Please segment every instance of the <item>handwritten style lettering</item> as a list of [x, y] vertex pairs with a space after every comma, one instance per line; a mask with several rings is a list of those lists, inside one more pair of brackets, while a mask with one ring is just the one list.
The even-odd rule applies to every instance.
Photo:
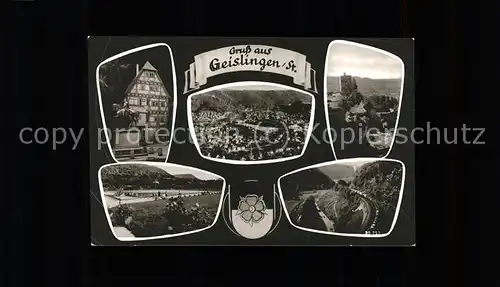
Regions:
[[315, 72], [306, 60], [306, 56], [297, 52], [277, 47], [273, 47], [261, 45], [241, 45], [237, 46], [229, 46], [206, 52], [195, 56], [195, 61], [190, 65], [190, 69], [185, 72], [186, 78], [185, 93], [206, 84], [208, 78], [213, 76], [231, 72], [242, 71], [250, 71], [265, 72], [284, 75], [292, 78], [294, 83], [302, 86], [306, 89], [316, 91]]
[[212, 72], [222, 69], [235, 67], [236, 66], [246, 66], [250, 65], [259, 66], [259, 71], [264, 71], [268, 67], [272, 67], [276, 68], [285, 67], [289, 69], [293, 66], [293, 60], [288, 62], [280, 63], [280, 61], [276, 60], [261, 58], [251, 58], [247, 55], [241, 55], [238, 57], [233, 58], [231, 55], [227, 60], [222, 61], [217, 58], [215, 58], [210, 62], [209, 67]]
[[244, 48], [240, 48], [232, 47], [229, 52], [230, 55], [237, 54], [248, 54], [253, 51], [252, 50], [250, 46], [248, 45]]

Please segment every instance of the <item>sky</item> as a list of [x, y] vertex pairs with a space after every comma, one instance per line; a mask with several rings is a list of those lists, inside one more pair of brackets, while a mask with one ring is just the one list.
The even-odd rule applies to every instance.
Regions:
[[401, 78], [402, 74], [403, 66], [401, 62], [395, 56], [393, 57], [372, 49], [345, 43], [336, 43], [331, 45], [329, 53], [328, 66], [328, 76], [339, 76], [345, 73], [350, 75], [375, 79], [394, 79]]
[[[321, 167], [320, 170], [324, 173], [331, 177], [331, 178], [338, 179], [344, 178], [346, 176], [353, 176], [355, 171], [363, 165], [370, 162], [374, 162], [373, 161], [372, 159], [356, 159], [343, 163], [335, 163]], [[350, 171], [352, 166], [353, 168], [354, 166], [354, 170]]]
[[322, 172], [322, 173], [326, 175], [331, 179], [336, 180], [351, 177], [354, 175], [354, 171], [350, 165], [346, 164], [332, 164], [317, 168]]
[[356, 160], [345, 164], [348, 165], [352, 166], [356, 169], [355, 170], [359, 168], [363, 165], [370, 162], [372, 162], [374, 161], [370, 159], [368, 160], [360, 160], [358, 159]]
[[173, 175], [180, 174], [190, 174], [202, 180], [220, 180], [221, 178], [205, 172], [200, 171], [186, 167], [183, 167], [158, 165], [157, 167], [160, 168]]

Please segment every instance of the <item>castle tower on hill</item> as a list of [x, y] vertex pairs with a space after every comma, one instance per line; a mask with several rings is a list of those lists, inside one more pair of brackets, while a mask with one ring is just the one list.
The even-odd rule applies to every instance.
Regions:
[[353, 76], [349, 75], [345, 75], [347, 74], [345, 72], [340, 78], [341, 95], [343, 96], [347, 96], [352, 94], [352, 92], [357, 91], [357, 85], [356, 81]]

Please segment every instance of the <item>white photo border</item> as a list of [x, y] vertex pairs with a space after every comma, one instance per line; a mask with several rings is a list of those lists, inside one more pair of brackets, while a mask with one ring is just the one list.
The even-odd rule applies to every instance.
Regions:
[[[400, 210], [403, 197], [405, 182], [406, 184], [406, 166], [402, 161], [394, 159], [378, 158], [354, 158], [350, 159], [347, 159], [331, 161], [313, 165], [301, 168], [285, 174], [279, 177], [277, 183], [280, 196], [286, 216], [290, 224], [294, 227], [301, 230], [321, 234], [348, 237], [373, 238], [381, 238], [386, 237], [391, 234], [396, 225]], [[357, 161], [375, 162], [377, 161], [396, 162], [402, 165], [403, 170], [401, 187], [393, 221], [390, 228], [388, 232], [383, 234], [367, 234], [345, 233], [341, 233], [331, 232], [316, 230], [298, 226], [293, 223], [287, 210], [280, 183], [281, 179], [289, 175], [305, 170], [309, 169], [314, 168], [336, 164], [340, 164], [352, 162], [356, 162]]]
[[[187, 99], [187, 117], [190, 134], [197, 151], [201, 157], [207, 160], [228, 164], [239, 165], [251, 165], [268, 164], [288, 161], [297, 159], [303, 156], [306, 150], [313, 131], [315, 115], [315, 97], [313, 94], [303, 90], [285, 85], [270, 82], [250, 81], [241, 81], [232, 83], [219, 85], [198, 91], [189, 95]], [[310, 119], [307, 133], [302, 151], [300, 155], [283, 158], [269, 160], [251, 161], [230, 160], [213, 158], [206, 156], [202, 154], [194, 128], [194, 124], [192, 116], [192, 112], [191, 101], [192, 97], [201, 94], [212, 91], [230, 87], [252, 86], [257, 85], [264, 85], [287, 89], [302, 93], [311, 97], [311, 106]]]
[[[156, 162], [118, 162], [104, 165], [99, 169], [98, 174], [98, 180], [102, 203], [105, 213], [107, 221], [113, 235], [117, 240], [125, 242], [132, 241], [142, 241], [159, 239], [163, 239], [182, 236], [196, 233], [204, 231], [209, 229], [213, 227], [217, 222], [222, 209], [223, 200], [225, 197], [226, 182], [225, 178], [217, 174], [201, 169], [193, 167], [170, 163]], [[105, 198], [101, 175], [102, 169], [108, 167], [118, 165], [146, 165], [158, 167], [158, 166], [167, 167], [176, 167], [199, 171], [215, 176], [222, 179], [223, 183], [218, 206], [217, 212], [212, 224], [210, 226], [195, 230], [180, 233], [163, 235], [157, 236], [136, 238], [126, 237], [120, 237], [116, 235], [113, 227], [106, 203]]]
[[167, 47], [169, 52], [172, 70], [173, 95], [172, 118], [172, 125], [170, 133], [170, 138], [167, 151], [164, 163], [168, 162], [168, 160], [173, 141], [173, 137], [172, 133], [174, 132], [176, 118], [177, 104], [177, 85], [175, 65], [174, 60], [173, 53], [171, 48], [168, 44], [164, 43], [155, 43], [147, 45], [128, 50], [108, 58], [99, 64], [96, 69], [96, 85], [98, 96], [100, 112], [101, 117], [107, 143], [108, 149], [112, 157], [115, 162], [134, 162], [132, 161], [121, 161], [117, 160], [113, 151], [111, 147], [111, 142], [109, 136], [107, 132], [107, 127], [102, 102], [102, 98], [100, 86], [99, 75], [99, 71], [102, 65], [112, 61], [130, 54], [153, 48], [160, 47]]
[[[376, 48], [368, 45], [362, 44], [356, 42], [343, 40], [333, 40], [328, 46], [326, 55], [324, 77], [324, 105], [326, 121], [330, 143], [335, 159], [339, 160], [336, 154], [332, 136], [331, 131], [330, 119], [328, 109], [328, 91], [327, 87], [329, 64], [328, 66], [329, 61], [330, 51], [334, 44], [344, 44], [351, 45], [372, 50], [390, 57], [395, 59], [401, 63], [402, 70], [401, 79], [401, 84], [397, 117], [394, 129], [396, 132], [398, 128], [404, 92], [405, 72], [405, 64], [401, 58], [393, 54], [382, 49]], [[387, 153], [383, 156], [378, 158], [386, 158], [390, 153], [393, 147], [395, 140], [396, 136], [394, 134], [391, 144]]]

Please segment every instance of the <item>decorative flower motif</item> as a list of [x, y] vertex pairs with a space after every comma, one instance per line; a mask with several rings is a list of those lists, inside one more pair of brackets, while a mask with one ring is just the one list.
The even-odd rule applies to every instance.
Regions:
[[251, 226], [255, 223], [259, 222], [263, 219], [266, 214], [265, 212], [266, 208], [263, 198], [253, 194], [250, 194], [243, 198], [240, 198], [240, 202], [239, 202], [237, 215], [239, 215], [245, 222], [250, 224]]

